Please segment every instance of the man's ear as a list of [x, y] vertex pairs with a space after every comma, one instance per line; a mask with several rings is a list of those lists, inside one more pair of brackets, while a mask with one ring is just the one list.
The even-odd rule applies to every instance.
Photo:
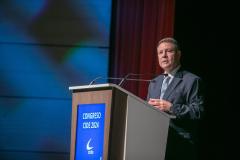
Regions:
[[181, 58], [181, 51], [179, 50], [177, 51], [178, 53], [179, 61]]

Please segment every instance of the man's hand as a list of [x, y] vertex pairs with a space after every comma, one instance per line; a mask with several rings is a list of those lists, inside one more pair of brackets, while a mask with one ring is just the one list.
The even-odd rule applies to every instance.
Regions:
[[154, 99], [150, 98], [150, 101], [149, 99], [148, 103], [156, 108], [160, 109], [162, 111], [170, 111], [170, 109], [172, 105], [173, 104], [168, 101], [161, 99]]

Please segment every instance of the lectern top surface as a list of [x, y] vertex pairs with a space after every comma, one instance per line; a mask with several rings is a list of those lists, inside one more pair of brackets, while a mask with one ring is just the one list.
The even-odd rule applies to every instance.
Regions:
[[75, 91], [73, 90], [79, 90], [94, 89], [109, 88], [107, 87], [112, 88], [116, 88], [121, 91], [125, 93], [129, 96], [138, 100], [142, 103], [143, 103], [147, 106], [151, 108], [160, 112], [166, 116], [170, 118], [177, 118], [173, 115], [171, 115], [161, 111], [150, 105], [144, 100], [138, 97], [132, 93], [126, 90], [120, 86], [115, 84], [110, 83], [107, 83], [103, 84], [95, 84], [89, 85], [75, 86], [71, 86], [70, 85], [69, 90]]
[[74, 86], [70, 86], [69, 89], [70, 90], [82, 89], [95, 88], [110, 87], [115, 87], [118, 85], [107, 83], [105, 84], [96, 84], [88, 85]]

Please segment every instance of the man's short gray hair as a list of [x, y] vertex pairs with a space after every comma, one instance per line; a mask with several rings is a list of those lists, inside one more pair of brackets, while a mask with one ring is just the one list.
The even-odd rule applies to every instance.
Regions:
[[167, 43], [171, 43], [175, 45], [176, 50], [180, 50], [179, 44], [178, 43], [174, 38], [170, 37], [167, 37], [162, 39], [158, 42], [158, 46], [162, 43], [166, 42]]

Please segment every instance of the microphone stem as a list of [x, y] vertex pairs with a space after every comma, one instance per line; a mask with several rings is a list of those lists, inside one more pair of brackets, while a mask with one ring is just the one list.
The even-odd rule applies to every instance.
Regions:
[[93, 84], [93, 82], [94, 84], [96, 80], [102, 78], [101, 76], [100, 76], [96, 78], [89, 83], [89, 86]]
[[129, 78], [131, 79], [127, 78], [126, 80], [133, 81], [144, 81], [148, 82], [152, 80], [142, 79], [137, 79]]

